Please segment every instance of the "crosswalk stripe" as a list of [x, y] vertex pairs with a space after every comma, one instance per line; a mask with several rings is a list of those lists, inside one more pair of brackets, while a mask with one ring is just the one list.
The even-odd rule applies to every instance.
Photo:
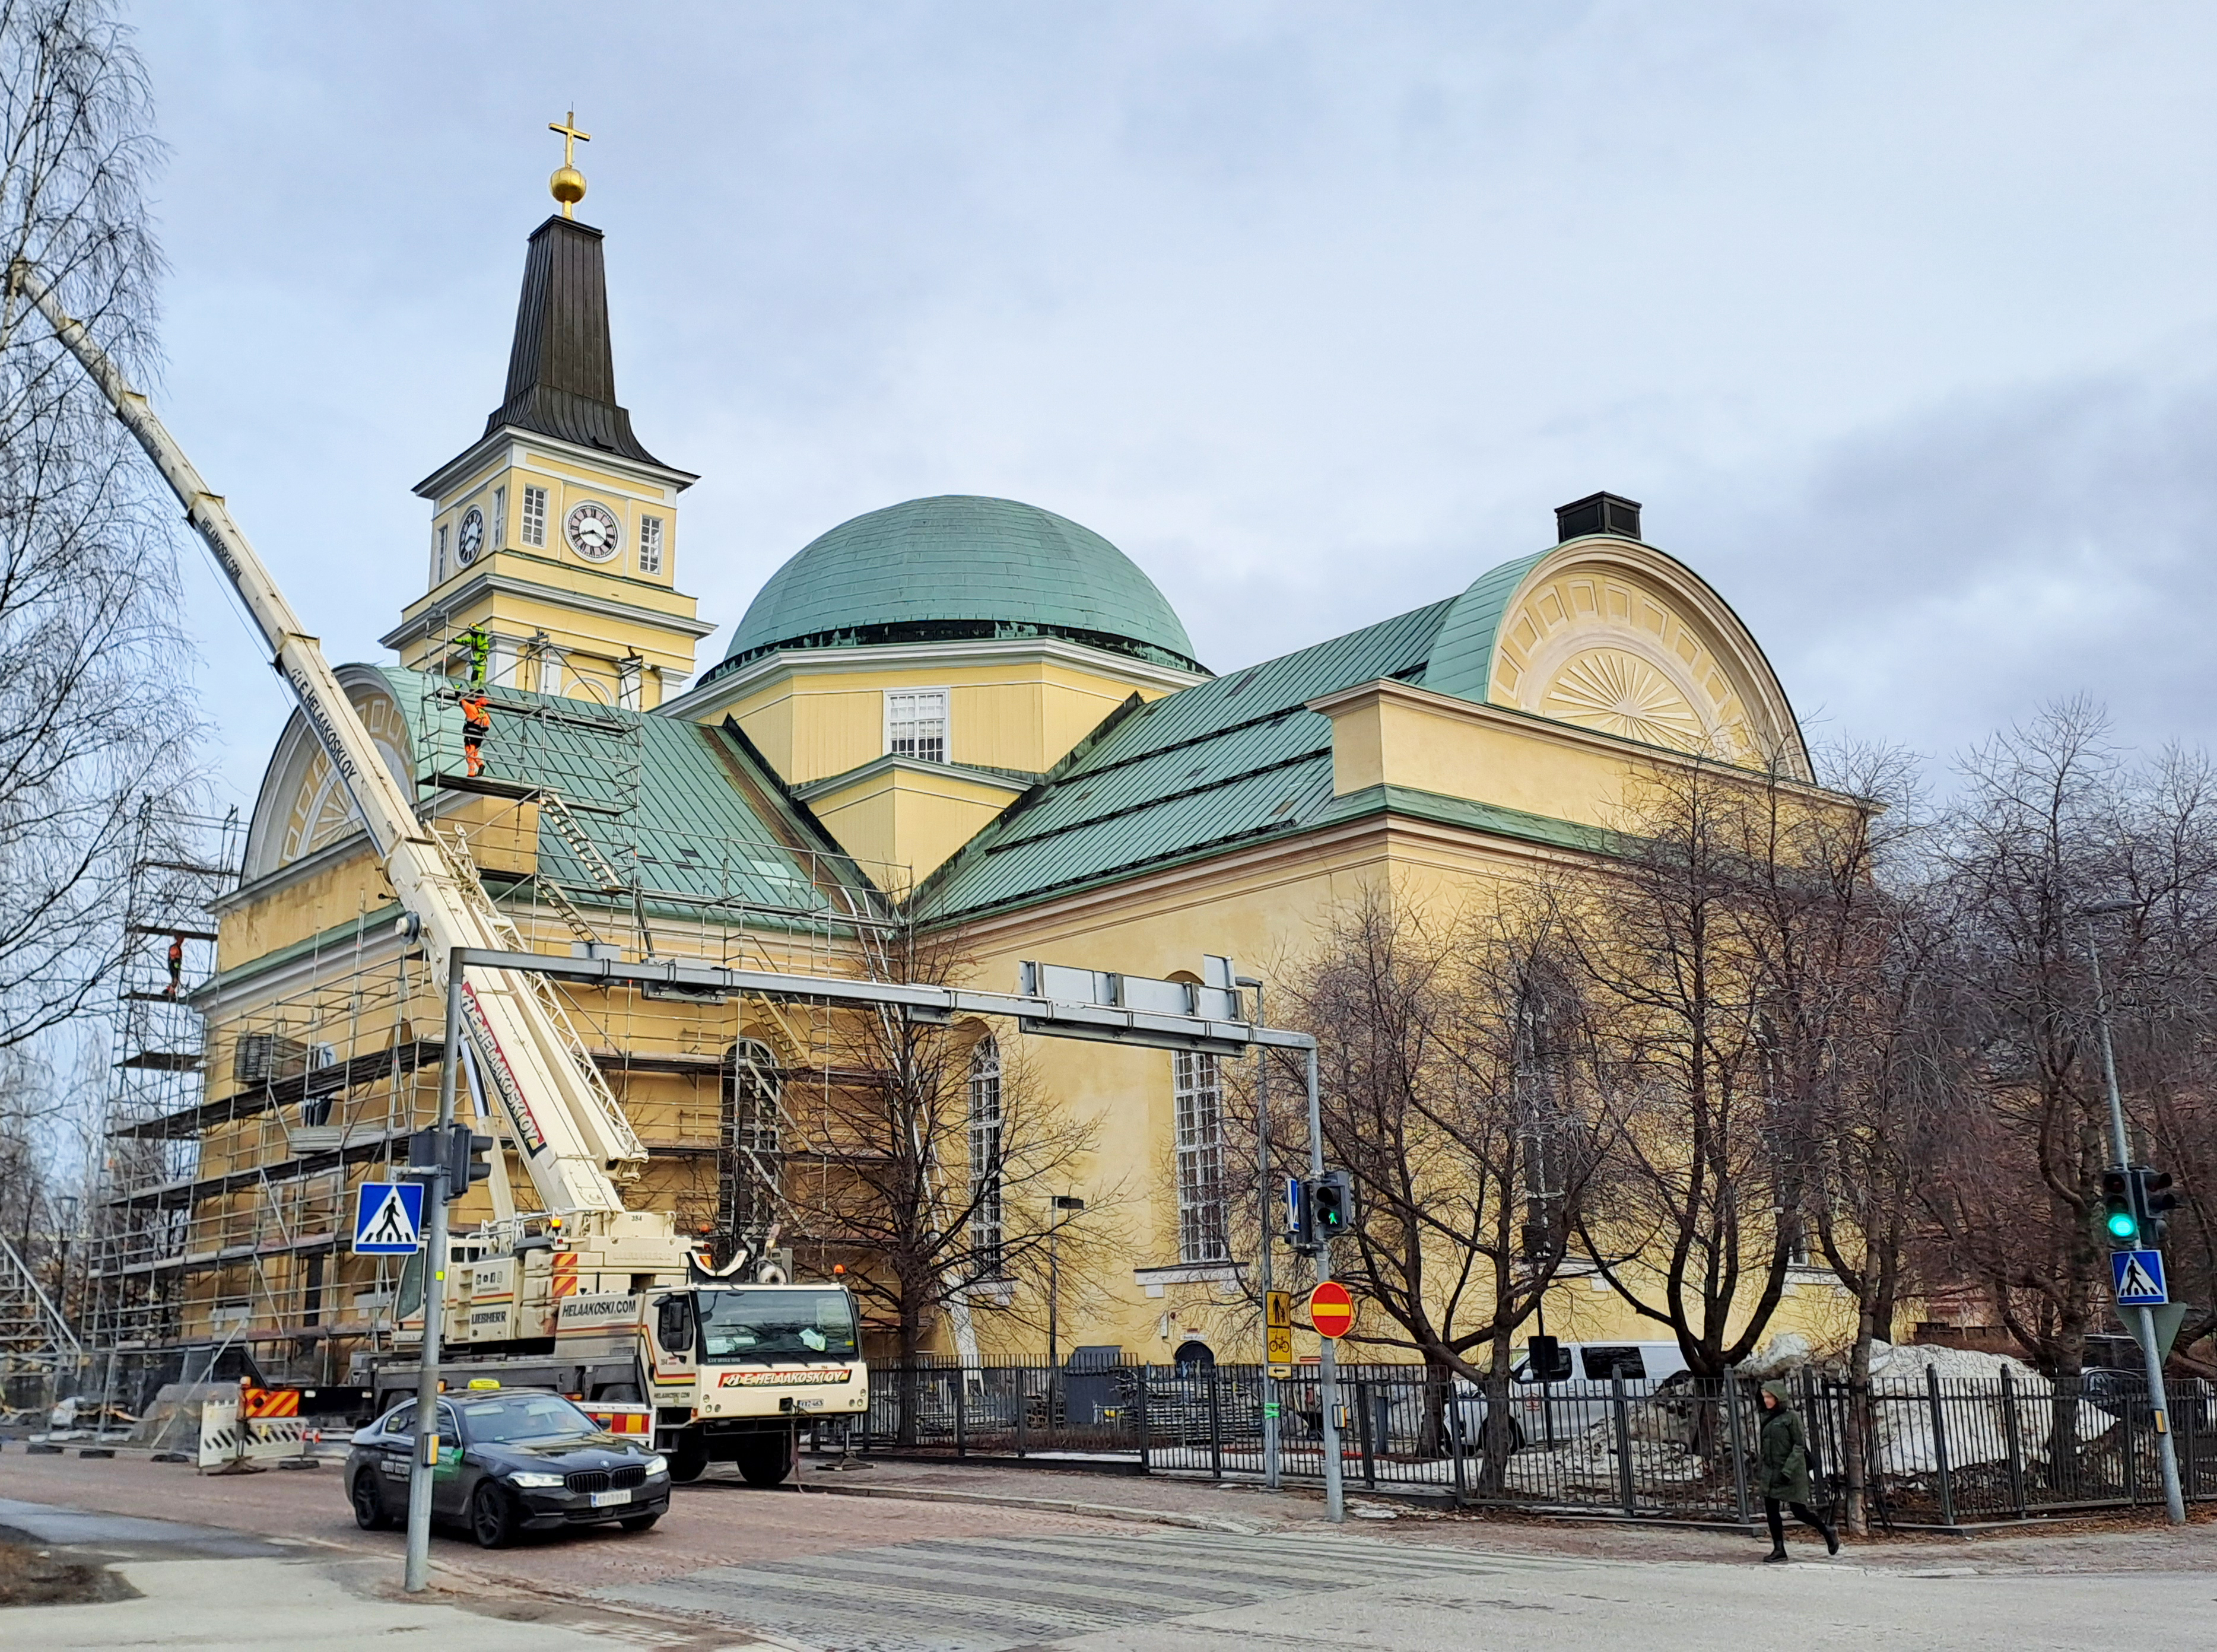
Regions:
[[1175, 1537], [1133, 1535], [934, 1539], [713, 1568], [664, 1581], [608, 1589], [605, 1595], [725, 1620], [821, 1652], [1014, 1652], [1106, 1630], [1137, 1629], [1289, 1598], [1363, 1589], [1392, 1576], [1477, 1576], [1525, 1569], [1516, 1556], [1477, 1555], [1423, 1545], [1295, 1533], [1269, 1538], [1183, 1532]]
[[1182, 1577], [1169, 1582], [1154, 1581], [1160, 1575], [1151, 1571], [1143, 1587], [1125, 1587], [1075, 1579], [1065, 1568], [1050, 1578], [1001, 1567], [948, 1563], [936, 1556], [906, 1564], [890, 1560], [858, 1558], [844, 1554], [812, 1557], [808, 1570], [954, 1581], [949, 1574], [960, 1574], [963, 1587], [1013, 1600], [1026, 1600], [1041, 1594], [1069, 1595], [1078, 1599], [1158, 1606], [1172, 1593], [1190, 1603], [1189, 1610], [1207, 1610], [1218, 1606], [1250, 1604], [1270, 1591], [1227, 1583], [1202, 1586]]

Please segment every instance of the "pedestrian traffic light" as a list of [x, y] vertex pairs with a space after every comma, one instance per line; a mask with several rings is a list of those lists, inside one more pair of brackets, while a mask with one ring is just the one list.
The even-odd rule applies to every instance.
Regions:
[[2124, 1168], [2113, 1166], [2104, 1170], [2102, 1180], [2104, 1233], [2114, 1248], [2134, 1248], [2140, 1242], [2140, 1225], [2135, 1208], [2134, 1174]]
[[1307, 1201], [1310, 1236], [1313, 1242], [1322, 1243], [1351, 1230], [1355, 1214], [1351, 1178], [1346, 1171], [1336, 1171], [1307, 1184]]
[[2133, 1172], [2136, 1206], [2141, 1245], [2159, 1248], [2167, 1230], [2169, 1215], [2180, 1203], [2178, 1194], [2171, 1191], [2175, 1180], [2171, 1174], [2151, 1167], [2139, 1167]]

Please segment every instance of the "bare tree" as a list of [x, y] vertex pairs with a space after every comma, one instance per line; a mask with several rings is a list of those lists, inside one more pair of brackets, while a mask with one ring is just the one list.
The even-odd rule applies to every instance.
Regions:
[[[185, 686], [187, 654], [172, 621], [176, 597], [170, 518], [133, 448], [98, 396], [9, 281], [0, 304], [0, 1048], [23, 1043], [83, 1012], [116, 959], [131, 806], [145, 792], [174, 791], [187, 770], [197, 724]], [[0, 3], [0, 257], [36, 268], [143, 382], [152, 366], [153, 283], [159, 268], [141, 188], [156, 156], [145, 73], [112, 5], [96, 0], [6, 0]]]
[[[974, 1358], [960, 1328], [973, 1316], [1001, 1314], [1019, 1323], [1035, 1318], [1050, 1264], [1082, 1279], [1093, 1263], [1120, 1189], [1088, 1185], [1088, 1223], [1059, 1222], [1051, 1200], [1084, 1183], [1099, 1136], [1096, 1124], [1072, 1114], [1032, 1074], [1018, 1045], [975, 1024], [942, 1026], [882, 1006], [831, 1016], [830, 1066], [781, 1153], [788, 1172], [781, 1194], [796, 1236], [845, 1257], [856, 1298], [894, 1324], [898, 1362], [912, 1366], [930, 1332], [946, 1319], [956, 1322], [957, 1353]], [[953, 938], [906, 934], [887, 946], [886, 966], [902, 981], [944, 984], [960, 978], [967, 965]], [[904, 1398], [903, 1434], [914, 1428], [913, 1405]]]
[[1606, 1114], [1597, 1103], [1583, 1007], [1553, 949], [1547, 913], [1509, 908], [1431, 920], [1373, 889], [1328, 918], [1306, 965], [1288, 982], [1297, 1019], [1318, 1035], [1326, 1156], [1353, 1177], [1361, 1218], [1334, 1263], [1384, 1314], [1354, 1334], [1353, 1342], [1417, 1353], [1442, 1399], [1458, 1376], [1489, 1391], [1486, 1471], [1498, 1477], [1507, 1456], [1511, 1340], [1540, 1306], [1601, 1153]]

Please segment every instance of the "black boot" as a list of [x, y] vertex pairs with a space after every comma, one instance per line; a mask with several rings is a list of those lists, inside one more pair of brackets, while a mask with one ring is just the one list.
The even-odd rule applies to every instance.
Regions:
[[1789, 1557], [1784, 1546], [1781, 1544], [1764, 1557], [1764, 1563], [1778, 1563], [1788, 1562]]
[[1841, 1547], [1836, 1527], [1829, 1523], [1819, 1526], [1826, 1544], [1828, 1555], [1836, 1556]]

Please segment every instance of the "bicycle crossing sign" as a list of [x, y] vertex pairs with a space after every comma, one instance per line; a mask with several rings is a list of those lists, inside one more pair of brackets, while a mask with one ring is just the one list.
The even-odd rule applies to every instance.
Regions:
[[2169, 1302], [2163, 1254], [2156, 1249], [2137, 1249], [2115, 1252], [2112, 1255], [2114, 1297], [2117, 1306], [2160, 1306]]
[[352, 1249], [356, 1255], [399, 1255], [415, 1254], [420, 1248], [423, 1223], [423, 1187], [421, 1182], [364, 1182], [358, 1189]]

